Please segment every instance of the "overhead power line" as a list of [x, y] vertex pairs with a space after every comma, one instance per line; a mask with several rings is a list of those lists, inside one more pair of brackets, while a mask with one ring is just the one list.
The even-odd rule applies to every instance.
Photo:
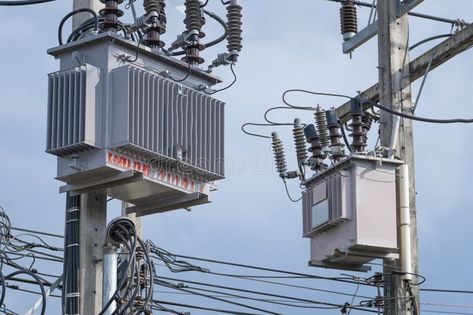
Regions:
[[465, 290], [460, 290], [442, 289], [437, 289], [421, 288], [420, 291], [428, 292], [445, 293], [449, 293], [466, 294], [473, 294], [473, 291]]
[[30, 5], [41, 4], [56, 1], [54, 0], [20, 0], [16, 1], [0, 1], [0, 6], [21, 6]]

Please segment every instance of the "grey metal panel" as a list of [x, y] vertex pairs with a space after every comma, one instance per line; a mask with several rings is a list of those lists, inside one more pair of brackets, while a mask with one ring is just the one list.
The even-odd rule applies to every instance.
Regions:
[[[112, 70], [113, 87], [112, 96], [112, 148], [119, 148], [156, 158], [162, 162], [177, 162], [184, 171], [198, 174], [210, 180], [223, 178], [224, 174], [223, 156], [224, 152], [224, 129], [223, 125], [224, 113], [224, 103], [198, 92], [161, 77], [155, 74], [133, 66], [125, 66]], [[177, 147], [182, 147], [184, 153], [181, 160], [177, 155]], [[120, 132], [124, 127], [129, 133]]]
[[95, 127], [96, 103], [95, 105], [96, 93], [95, 88], [99, 80], [99, 75], [98, 70], [88, 65], [83, 65], [78, 67], [49, 74], [48, 77], [48, 103], [47, 152], [59, 156], [65, 156], [88, 149], [96, 146], [96, 132]]

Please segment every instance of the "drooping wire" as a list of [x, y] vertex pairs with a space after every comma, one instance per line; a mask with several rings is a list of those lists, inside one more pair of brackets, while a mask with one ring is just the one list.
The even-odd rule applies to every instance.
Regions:
[[285, 99], [285, 95], [289, 92], [299, 92], [323, 96], [330, 96], [335, 97], [346, 98], [352, 100], [359, 100], [363, 103], [366, 103], [381, 110], [389, 113], [395, 115], [408, 119], [423, 122], [441, 124], [473, 123], [473, 119], [465, 119], [461, 118], [453, 119], [437, 119], [415, 116], [400, 112], [397, 111], [384, 106], [370, 100], [356, 98], [341, 94], [327, 93], [297, 89], [292, 89], [286, 91], [283, 95], [283, 99], [285, 103], [289, 106], [296, 108], [303, 108], [305, 107], [300, 107], [289, 104]]
[[[211, 308], [203, 306], [189, 305], [176, 302], [164, 301], [160, 300], [156, 300], [155, 302], [154, 300], [155, 305], [161, 305], [159, 304], [169, 305], [177, 307], [180, 307], [194, 309], [208, 311], [223, 314], [244, 315], [261, 315], [257, 313], [251, 313], [239, 311], [234, 311], [221, 309]], [[183, 315], [183, 313], [182, 313], [177, 312], [173, 314], [178, 314]]]
[[294, 203], [297, 203], [302, 200], [302, 196], [298, 199], [291, 198], [293, 197], [291, 195], [288, 188], [287, 182], [284, 178], [283, 180], [285, 188], [285, 190], [290, 201]]
[[15, 0], [11, 1], [0, 1], [0, 6], [21, 6], [30, 5], [41, 4], [56, 1], [54, 0]]
[[[204, 294], [194, 290], [185, 289], [182, 285], [176, 284], [171, 283], [167, 281], [163, 281], [158, 278], [156, 279], [155, 280], [155, 284], [188, 293], [192, 293], [192, 294], [221, 302], [249, 309], [256, 311], [262, 312], [266, 314], [281, 315], [283, 315], [282, 314], [263, 309], [262, 308], [254, 307], [249, 305], [231, 301], [206, 294]], [[160, 278], [163, 279], [165, 278]]]
[[448, 38], [452, 36], [452, 34], [440, 34], [442, 35], [438, 35], [426, 38], [427, 39], [422, 40], [415, 44], [410, 47], [409, 46], [409, 50], [412, 50], [428, 42], [438, 39], [444, 38]]
[[63, 45], [62, 33], [64, 25], [68, 19], [77, 14], [87, 12], [85, 13], [89, 13], [93, 15], [95, 21], [94, 28], [95, 31], [98, 31], [99, 25], [99, 19], [98, 15], [94, 10], [87, 8], [83, 8], [72, 11], [65, 16], [64, 16], [59, 25], [58, 32], [58, 39], [59, 45]]
[[236, 83], [238, 78], [234, 69], [234, 63], [230, 64], [230, 66], [233, 77], [233, 81], [227, 86], [223, 88], [215, 90], [209, 91], [205, 88], [203, 90], [204, 93], [208, 95], [213, 95], [220, 92], [224, 91], [230, 88]]
[[315, 92], [313, 91], [302, 89], [289, 89], [284, 92], [282, 96], [282, 100], [287, 106], [298, 109], [309, 110], [316, 110], [316, 108], [308, 106], [297, 106], [292, 104], [287, 101], [287, 94], [292, 93], [303, 93], [321, 96], [338, 97], [352, 99], [352, 97], [340, 94], [328, 93]]
[[[172, 256], [179, 258], [199, 261], [230, 266], [243, 268], [262, 271], [281, 274], [289, 275], [293, 276], [304, 277], [308, 279], [314, 279], [332, 281], [344, 283], [357, 284], [360, 282], [356, 281], [351, 281], [347, 280], [347, 277], [327, 277], [323, 276], [297, 272], [279, 269], [270, 268], [258, 266], [237, 263], [219, 260], [183, 255], [173, 253]], [[156, 251], [161, 251], [162, 249], [158, 247], [150, 248], [150, 249], [153, 254]], [[371, 284], [363, 283], [359, 283], [366, 286], [375, 287]]]
[[270, 139], [273, 137], [250, 132], [247, 131], [245, 127], [247, 126], [251, 126], [266, 127], [274, 126], [273, 124], [257, 123], [246, 123], [241, 126], [241, 131], [247, 135], [265, 139]]
[[[174, 281], [180, 283], [186, 283], [201, 286], [214, 288], [232, 291], [254, 294], [264, 296], [275, 298], [279, 298], [287, 300], [303, 302], [310, 304], [320, 305], [319, 309], [339, 309], [342, 305], [334, 303], [320, 301], [309, 299], [294, 297], [273, 293], [238, 288], [221, 285], [205, 283], [195, 281], [187, 280], [158, 276], [157, 280]], [[355, 309], [359, 309], [358, 306], [351, 306]], [[367, 310], [360, 309], [361, 310], [371, 312]]]

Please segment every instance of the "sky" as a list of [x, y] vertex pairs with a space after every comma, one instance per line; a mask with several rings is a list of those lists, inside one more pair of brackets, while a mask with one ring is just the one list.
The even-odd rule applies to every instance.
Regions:
[[[327, 276], [338, 277], [343, 271], [308, 268], [309, 240], [302, 238], [302, 206], [289, 201], [281, 181], [276, 173], [268, 140], [245, 136], [239, 129], [244, 122], [263, 122], [263, 112], [270, 107], [282, 105], [280, 96], [286, 89], [296, 88], [353, 95], [378, 81], [376, 38], [355, 51], [352, 58], [342, 53], [342, 39], [339, 31], [338, 4], [323, 0], [282, 1], [278, 0], [241, 0], [244, 7], [244, 48], [236, 69], [239, 81], [230, 89], [218, 94], [218, 98], [226, 102], [226, 179], [219, 183], [219, 190], [212, 194], [212, 204], [196, 207], [190, 212], [178, 211], [145, 217], [143, 236], [170, 252]], [[61, 18], [71, 10], [73, 1], [60, 0], [47, 4], [22, 8], [0, 7], [1, 42], [0, 61], [0, 204], [7, 212], [14, 226], [63, 234], [65, 197], [57, 192], [61, 183], [55, 180], [56, 158], [45, 153], [47, 82], [47, 74], [58, 69], [58, 62], [46, 53], [46, 49], [57, 46], [57, 27]], [[472, 193], [473, 171], [471, 165], [473, 125], [439, 125], [415, 123], [416, 182], [419, 240], [420, 272], [427, 280], [423, 288], [473, 290], [471, 239], [473, 235]], [[423, 117], [444, 118], [472, 118], [473, 52], [467, 51], [429, 74], [416, 114]], [[339, 304], [349, 303], [358, 286], [325, 281], [285, 279], [287, 283], [301, 284], [319, 289], [340, 291], [350, 294], [340, 295], [283, 287], [207, 275], [183, 274], [172, 276], [300, 297]], [[414, 11], [455, 19], [473, 20], [473, 3], [468, 0], [427, 0]], [[473, 308], [442, 307], [428, 304], [471, 304], [471, 295], [423, 293], [421, 297], [422, 309], [428, 311], [473, 313]], [[450, 25], [416, 18], [410, 18], [410, 40], [412, 44], [432, 35], [450, 33]], [[167, 289], [159, 288], [155, 295], [164, 300], [211, 307], [242, 310], [238, 307], [206, 299], [175, 294]], [[296, 95], [290, 100], [303, 106], [312, 106], [318, 103], [327, 109], [343, 104], [343, 99], [321, 98]], [[8, 291], [6, 304], [19, 313], [25, 312], [37, 299]], [[339, 314], [340, 310], [317, 310], [258, 304], [281, 314]], [[169, 2], [169, 19], [168, 44], [182, 29], [182, 15]], [[274, 120], [291, 121], [297, 116], [307, 123], [312, 123], [312, 113], [286, 111], [273, 114]], [[290, 128], [278, 128], [289, 158], [294, 160]], [[255, 274], [250, 270], [194, 262], [218, 272]], [[109, 219], [119, 215], [120, 203], [111, 201], [108, 212]], [[359, 28], [367, 24], [369, 10], [360, 8]], [[227, 67], [215, 71], [228, 83], [232, 78]], [[208, 38], [219, 33], [219, 26], [208, 22]], [[59, 304], [53, 299], [47, 314], [60, 314]], [[44, 270], [58, 274], [62, 268], [58, 265], [46, 264]], [[433, 45], [426, 44], [411, 52], [412, 59]], [[209, 8], [223, 14], [219, 1], [211, 0]], [[360, 288], [358, 293], [372, 297], [377, 294], [373, 289]], [[292, 181], [289, 188], [293, 196], [299, 195], [298, 183]], [[225, 47], [206, 53], [208, 60]], [[182, 308], [174, 309], [199, 314], [208, 313]], [[417, 81], [413, 86], [413, 95], [417, 96], [419, 85]], [[274, 130], [262, 128], [255, 131], [267, 134]], [[163, 267], [158, 272], [169, 275]], [[351, 314], [363, 314], [354, 310]]]

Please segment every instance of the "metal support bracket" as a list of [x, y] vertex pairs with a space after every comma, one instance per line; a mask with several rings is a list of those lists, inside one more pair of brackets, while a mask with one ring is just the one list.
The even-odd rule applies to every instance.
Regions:
[[106, 176], [95, 178], [94, 180], [88, 179], [83, 182], [78, 182], [60, 187], [60, 193], [70, 192], [76, 195], [91, 191], [97, 191], [103, 189], [121, 185], [140, 180], [143, 178], [143, 174], [139, 172], [133, 171], [132, 170], [115, 174], [110, 176]]

